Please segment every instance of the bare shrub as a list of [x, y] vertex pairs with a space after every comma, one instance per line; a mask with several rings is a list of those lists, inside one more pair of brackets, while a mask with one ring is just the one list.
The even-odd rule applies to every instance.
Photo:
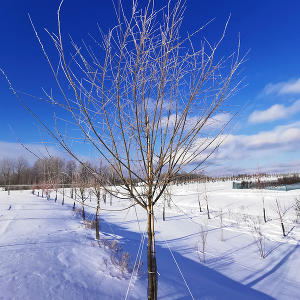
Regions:
[[200, 240], [197, 245], [197, 251], [199, 259], [199, 261], [205, 263], [206, 261], [206, 257], [207, 239], [208, 233], [207, 226], [205, 225], [201, 225], [200, 228]]
[[[130, 261], [130, 254], [126, 251], [123, 248], [118, 242], [117, 240], [113, 240], [111, 241], [107, 239], [102, 239], [102, 244], [107, 248], [111, 250], [110, 259], [112, 264], [123, 273], [131, 273], [132, 269]], [[138, 269], [140, 268], [139, 266]]]
[[85, 227], [89, 229], [95, 229], [96, 227], [96, 220], [86, 220], [85, 223]]
[[131, 271], [129, 270], [130, 264], [130, 256], [128, 252], [120, 251], [111, 254], [111, 261], [113, 265], [120, 269], [122, 273], [126, 273], [125, 272], [129, 273]]
[[73, 210], [73, 215], [77, 217], [77, 216], [81, 216], [82, 212], [82, 210], [78, 208], [77, 208]]
[[294, 207], [296, 218], [296, 223], [299, 223], [300, 221], [300, 198], [295, 198]]
[[251, 225], [252, 233], [258, 249], [260, 257], [263, 258], [265, 258], [266, 253], [265, 246], [265, 237], [262, 233], [261, 228], [261, 222], [259, 217], [255, 218], [257, 219], [253, 218], [251, 219], [252, 221]]
[[223, 212], [221, 208], [220, 215], [220, 224], [221, 238], [220, 236], [221, 241], [224, 241], [223, 225]]
[[278, 199], [274, 200], [276, 201], [276, 211], [279, 217], [279, 218], [281, 225], [283, 237], [285, 237], [286, 236], [284, 222], [284, 216], [287, 211], [288, 210], [284, 208], [284, 210], [281, 206], [278, 201]]

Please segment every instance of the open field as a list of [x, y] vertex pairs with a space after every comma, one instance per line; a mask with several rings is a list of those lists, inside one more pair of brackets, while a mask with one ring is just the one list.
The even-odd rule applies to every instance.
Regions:
[[[295, 209], [295, 199], [300, 196], [300, 191], [232, 190], [232, 182], [219, 182], [215, 183], [178, 185], [170, 188], [170, 196], [165, 206], [165, 221], [163, 221], [163, 203], [158, 203], [156, 210], [156, 229], [159, 299], [299, 299], [300, 279], [297, 275], [300, 267], [300, 252], [299, 248], [300, 230]], [[62, 194], [55, 203], [53, 191], [49, 200], [31, 194], [31, 191], [12, 191], [9, 196], [6, 192], [0, 191], [0, 299], [127, 299], [145, 299], [147, 290], [146, 248], [147, 240], [144, 233], [146, 228], [146, 213], [136, 205], [125, 211], [112, 211], [127, 207], [129, 203], [107, 197], [106, 205], [101, 201], [100, 224], [100, 244], [94, 240], [94, 230], [86, 228], [80, 217], [80, 204], [76, 202], [76, 212], [72, 211], [73, 201], [66, 190], [65, 205], [61, 206]], [[86, 200], [87, 219], [92, 220], [94, 216], [95, 199]], [[283, 235], [278, 206], [285, 229], [286, 236]], [[266, 224], [263, 215], [263, 198], [266, 215]], [[207, 202], [210, 213], [210, 220], [207, 214]], [[202, 212], [200, 212], [198, 198], [200, 202]]]

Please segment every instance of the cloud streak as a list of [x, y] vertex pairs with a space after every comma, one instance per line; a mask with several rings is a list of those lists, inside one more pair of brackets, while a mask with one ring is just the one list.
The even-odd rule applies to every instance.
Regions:
[[[0, 141], [0, 159], [5, 158], [15, 159], [19, 157], [25, 158], [27, 160], [31, 163], [33, 163], [36, 159], [36, 157], [31, 153], [24, 148], [21, 144], [2, 141]], [[51, 156], [62, 156], [62, 152], [58, 151], [55, 147], [49, 146], [48, 145], [46, 150], [45, 146], [38, 144], [24, 144], [24, 146], [37, 155], [42, 158], [43, 157], [48, 157], [49, 155], [48, 156], [47, 150], [48, 150]]]
[[[255, 168], [258, 162], [278, 167], [283, 159], [289, 160], [289, 153], [297, 153], [300, 146], [300, 121], [287, 125], [275, 127], [273, 130], [265, 131], [250, 135], [234, 135], [230, 134], [219, 138], [225, 138], [223, 142], [216, 152], [211, 157], [208, 163], [210, 169], [214, 169], [221, 173], [222, 169], [224, 174], [229, 170], [233, 171], [234, 169], [239, 170], [251, 169]], [[219, 140], [211, 145], [207, 151], [211, 151]], [[201, 156], [197, 159], [200, 161], [204, 158]]]
[[283, 151], [295, 151], [299, 149], [300, 143], [300, 122], [296, 122], [288, 125], [278, 126], [272, 130], [268, 131], [263, 131], [256, 134], [250, 135], [229, 135], [227, 139], [224, 142], [221, 147], [224, 151], [220, 151], [220, 158], [242, 158], [254, 156], [258, 157], [262, 157], [266, 155], [270, 155], [270, 150], [277, 152]]
[[285, 81], [274, 84], [274, 83], [267, 84], [263, 91], [263, 94], [266, 95], [276, 94], [279, 95], [285, 95], [300, 94], [300, 78], [297, 78], [299, 79], [289, 81]]
[[292, 105], [288, 106], [283, 105], [279, 104], [276, 104], [265, 110], [256, 110], [249, 116], [249, 120], [247, 120], [251, 123], [260, 123], [269, 122], [277, 120], [286, 118], [299, 112], [300, 112], [300, 100], [296, 100]]
[[[213, 116], [207, 120], [202, 129], [204, 131], [221, 129], [231, 120], [232, 116], [230, 113], [218, 113]], [[166, 116], [162, 118], [162, 127], [164, 128], [168, 125], [169, 128], [173, 128], [175, 126], [176, 120], [177, 118], [177, 123], [180, 116], [179, 114], [176, 119], [176, 114], [172, 114], [169, 118], [169, 120]], [[193, 117], [188, 117], [186, 121], [186, 130], [190, 130], [194, 127], [195, 127], [197, 123], [200, 119], [199, 116], [191, 116]]]

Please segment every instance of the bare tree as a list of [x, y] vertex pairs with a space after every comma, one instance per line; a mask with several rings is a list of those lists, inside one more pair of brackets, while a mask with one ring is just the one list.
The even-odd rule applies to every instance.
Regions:
[[199, 208], [200, 214], [202, 211], [201, 202], [200, 202], [199, 187], [199, 182], [197, 179], [197, 195]]
[[[61, 26], [61, 4], [58, 10], [58, 34], [48, 32], [57, 50], [59, 67], [54, 66], [34, 26], [34, 31], [60, 90], [60, 97], [45, 92], [46, 101], [52, 104], [58, 115], [61, 108], [70, 113], [70, 120], [76, 129], [73, 137], [79, 140], [78, 127], [84, 141], [97, 151], [98, 155], [114, 172], [116, 180], [103, 187], [109, 195], [131, 201], [145, 209], [148, 216], [147, 222], [148, 242], [147, 248], [148, 278], [148, 299], [157, 299], [157, 272], [155, 242], [154, 207], [163, 194], [169, 183], [176, 179], [177, 174], [184, 171], [188, 173], [200, 168], [221, 144], [225, 137], [224, 132], [233, 115], [226, 114], [224, 105], [238, 89], [240, 83], [234, 75], [244, 59], [239, 53], [239, 41], [236, 51], [225, 56], [218, 49], [224, 38], [229, 20], [225, 23], [224, 29], [216, 42], [210, 42], [202, 35], [207, 23], [196, 31], [183, 37], [180, 29], [184, 16], [185, 6], [182, 0], [170, 2], [162, 9], [155, 9], [154, 1], [150, 0], [146, 6], [139, 10], [137, 1], [133, 0], [130, 14], [125, 14], [121, 3], [117, 18], [117, 25], [106, 34], [102, 34], [102, 40], [94, 38], [96, 49], [84, 43], [82, 47], [71, 40], [74, 52], [70, 57], [64, 47]], [[19, 96], [8, 81], [15, 94], [27, 109], [32, 112], [49, 134], [72, 156], [83, 166], [84, 162], [72, 150], [72, 145], [56, 118], [54, 130], [47, 126]], [[91, 174], [97, 173], [89, 166], [85, 166]], [[102, 51], [100, 56], [95, 55]]]
[[25, 176], [27, 175], [27, 171], [29, 167], [27, 160], [22, 157], [19, 157], [16, 162], [15, 166], [17, 178], [16, 179], [16, 184], [20, 184], [24, 182], [25, 182]]
[[201, 202], [200, 201], [200, 197], [198, 193], [198, 202], [200, 214], [202, 211]]
[[259, 217], [255, 218], [257, 219], [253, 218], [251, 219], [251, 223], [250, 225], [253, 236], [259, 252], [259, 254], [261, 258], [265, 258], [266, 254], [265, 245], [265, 237], [262, 232], [261, 227], [261, 222]]
[[[200, 262], [202, 261], [204, 264], [206, 261], [206, 254], [207, 242], [208, 230], [206, 224], [205, 226], [201, 225], [200, 228], [200, 242], [198, 244], [198, 248], [197, 250]], [[200, 254], [200, 253], [202, 253], [202, 260]]]
[[206, 181], [205, 183], [205, 187], [204, 198], [206, 203], [207, 215], [208, 219], [211, 219], [210, 214], [209, 206], [208, 201], [208, 197], [206, 187]]
[[295, 198], [294, 207], [296, 218], [296, 223], [299, 223], [300, 219], [300, 199], [297, 197]]
[[262, 198], [263, 208], [263, 212], [264, 222], [266, 223], [267, 222], [266, 213], [265, 204], [265, 200], [263, 196]]
[[97, 168], [98, 167], [94, 167], [95, 170], [97, 170], [97, 174], [98, 174], [97, 178], [95, 178], [93, 179], [91, 191], [95, 195], [97, 202], [95, 217], [95, 222], [96, 236], [96, 240], [99, 240], [100, 238], [100, 215], [99, 217], [100, 211], [100, 206], [101, 192], [103, 192], [105, 190], [101, 187], [105, 185], [105, 178], [106, 178], [105, 174], [105, 170], [102, 165], [102, 162], [100, 162], [100, 166]]
[[220, 215], [220, 223], [221, 237], [221, 241], [224, 241], [223, 226], [223, 211], [221, 208]]
[[285, 229], [284, 222], [283, 218], [285, 214], [287, 211], [287, 209], [283, 209], [279, 203], [277, 198], [275, 201], [276, 201], [276, 211], [279, 217], [279, 218], [281, 225], [283, 237], [287, 236], [286, 235]]
[[5, 158], [0, 161], [0, 174], [2, 174], [3, 180], [6, 187], [6, 189], [8, 193], [8, 196], [10, 193], [10, 187], [13, 171], [14, 173], [15, 168], [15, 164], [14, 160], [7, 158]]
[[85, 201], [89, 198], [89, 194], [87, 192], [90, 185], [90, 175], [88, 171], [91, 167], [89, 163], [87, 161], [86, 163], [81, 166], [80, 165], [79, 171], [77, 175], [76, 182], [77, 189], [75, 189], [79, 192], [79, 196], [78, 194], [81, 203], [82, 209], [82, 220], [85, 221]]

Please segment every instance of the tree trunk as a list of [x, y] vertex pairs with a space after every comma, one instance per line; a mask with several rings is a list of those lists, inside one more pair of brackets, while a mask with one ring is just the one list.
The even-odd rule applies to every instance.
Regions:
[[75, 202], [74, 200], [73, 207], [73, 212], [75, 209]]
[[277, 210], [281, 224], [283, 235], [284, 238], [286, 236], [285, 229], [283, 221], [283, 217], [282, 215], [280, 206], [277, 199], [276, 200]]
[[151, 199], [149, 205], [147, 229], [148, 237], [147, 253], [148, 273], [148, 300], [157, 300], [157, 268], [156, 264], [155, 247], [154, 228], [154, 224], [153, 205]]
[[283, 233], [283, 237], [285, 237], [286, 236], [285, 229], [283, 222], [281, 222], [282, 231]]
[[85, 220], [85, 215], [84, 204], [82, 204], [82, 220], [86, 221]]
[[265, 224], [267, 222], [266, 215], [265, 208], [263, 208], [263, 212], [264, 220]]
[[200, 213], [202, 212], [202, 206], [201, 208], [200, 198], [198, 194], [198, 201]]
[[205, 196], [207, 211], [208, 219], [210, 219], [210, 213], [208, 204], [208, 200], [207, 196]]
[[9, 196], [10, 194], [10, 179], [9, 177], [8, 184], [8, 189], [7, 190]]
[[224, 241], [223, 232], [223, 213], [221, 208], [220, 217], [220, 221], [221, 235], [221, 241]]
[[263, 211], [264, 221], [266, 224], [267, 221], [265, 207], [264, 197], [262, 198], [263, 202]]
[[96, 217], [95, 222], [96, 220], [96, 240], [99, 240], [100, 239], [99, 226], [99, 210], [100, 202], [100, 198], [98, 198], [97, 201]]

